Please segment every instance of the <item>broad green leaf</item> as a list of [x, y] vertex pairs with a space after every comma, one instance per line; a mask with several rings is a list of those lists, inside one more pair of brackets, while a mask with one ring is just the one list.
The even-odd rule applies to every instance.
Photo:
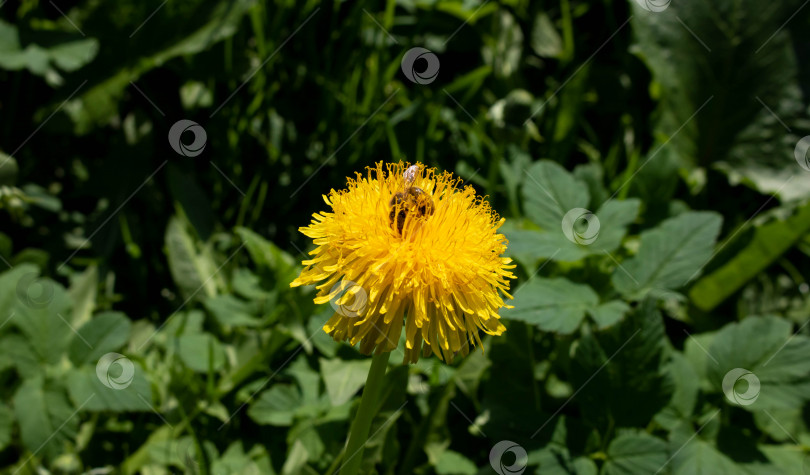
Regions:
[[515, 292], [514, 309], [507, 309], [501, 312], [501, 316], [506, 319], [517, 320], [532, 324], [545, 331], [552, 331], [564, 334], [573, 333], [578, 327], [588, 310], [597, 306], [599, 302], [598, 295], [587, 285], [574, 283], [564, 278], [549, 278], [535, 277], [526, 283]]
[[636, 256], [623, 262], [614, 272], [611, 280], [616, 290], [625, 296], [635, 299], [641, 298], [650, 291], [665, 292], [683, 287], [695, 276], [710, 259], [722, 220], [722, 216], [712, 212], [687, 212], [665, 221], [655, 228], [642, 233], [639, 252]]
[[171, 217], [165, 234], [166, 249], [169, 267], [173, 280], [187, 299], [206, 296], [210, 297], [216, 295], [216, 283], [213, 278], [217, 272], [217, 267], [208, 253], [204, 253], [199, 250], [194, 239], [187, 229], [182, 220], [176, 217]]
[[441, 456], [435, 468], [437, 474], [446, 475], [474, 475], [478, 472], [475, 464], [463, 455], [457, 452], [450, 450], [445, 450]]
[[786, 219], [779, 219], [756, 228], [752, 240], [728, 262], [711, 274], [700, 279], [692, 288], [689, 295], [696, 306], [707, 311], [712, 309], [742, 287], [746, 283], [768, 267], [777, 259], [798, 242], [810, 231], [810, 202], [798, 209], [794, 215]]
[[776, 445], [770, 445], [762, 444], [757, 447], [767, 458], [772, 465], [784, 475], [805, 475], [810, 472], [810, 454], [808, 454], [799, 447], [784, 444]]
[[[542, 393], [542, 382], [535, 381], [535, 363], [530, 352], [532, 341], [531, 337], [533, 333], [528, 325], [518, 322], [507, 322], [509, 338], [493, 338], [491, 346], [487, 346], [486, 353], [492, 364], [488, 377], [481, 384], [482, 394], [482, 413], [486, 413], [489, 417], [483, 425], [483, 431], [494, 440], [528, 440], [547, 420], [549, 415], [541, 412], [541, 402], [537, 395]], [[441, 373], [441, 366], [434, 373]], [[448, 411], [456, 411], [451, 405]]]
[[561, 229], [563, 218], [570, 210], [577, 208], [586, 208], [590, 200], [589, 192], [587, 186], [558, 164], [549, 160], [542, 160], [533, 164], [525, 173], [522, 190], [525, 213], [531, 220], [545, 230], [555, 232]]
[[15, 416], [20, 428], [22, 442], [26, 449], [52, 459], [62, 452], [64, 444], [75, 438], [79, 424], [78, 410], [91, 401], [93, 396], [81, 401], [76, 409], [71, 405], [60, 388], [46, 386], [42, 377], [36, 377], [24, 381], [14, 394], [13, 401]]
[[301, 440], [295, 440], [293, 443], [288, 453], [281, 471], [281, 475], [294, 475], [299, 473], [303, 473], [306, 463], [310, 456]]
[[659, 117], [655, 132], [666, 153], [674, 154], [682, 166], [695, 167], [715, 166], [726, 172], [732, 184], [741, 183], [767, 194], [776, 193], [785, 200], [808, 196], [810, 189], [810, 175], [799, 168], [793, 156], [794, 148], [800, 136], [785, 132], [785, 128], [796, 131], [797, 121], [804, 113], [797, 53], [793, 46], [801, 29], [785, 28], [803, 6], [800, 0], [768, 3], [767, 7], [757, 0], [720, 1], [683, 0], [666, 3], [666, 11], [658, 13], [646, 11], [640, 1], [629, 1], [633, 8], [632, 25], [636, 40], [635, 50], [651, 71], [654, 81], [651, 90], [658, 91]]
[[270, 271], [275, 274], [277, 281], [289, 283], [295, 276], [298, 270], [295, 260], [288, 254], [272, 242], [266, 239], [247, 228], [236, 228], [236, 233], [242, 238], [252, 259], [260, 270]]
[[563, 48], [562, 39], [548, 16], [545, 12], [540, 12], [535, 17], [531, 35], [531, 47], [538, 56], [554, 58], [560, 57], [563, 53]]
[[60, 360], [67, 347], [68, 343], [74, 336], [75, 329], [69, 324], [70, 307], [71, 303], [67, 292], [60, 284], [47, 278], [40, 278], [31, 272], [22, 276], [18, 282], [16, 289], [18, 297], [13, 310], [14, 316], [9, 320], [9, 324], [15, 325], [23, 334], [41, 362], [54, 364]]
[[205, 320], [205, 315], [201, 310], [194, 310], [177, 312], [170, 317], [165, 323], [161, 330], [161, 334], [172, 336], [177, 336], [189, 334], [198, 334], [203, 332], [203, 324]]
[[69, 348], [69, 355], [72, 362], [78, 366], [85, 364], [95, 364], [100, 357], [107, 353], [121, 348], [129, 339], [131, 324], [130, 320], [121, 312], [105, 312], [97, 315], [81, 327], [72, 341]]
[[562, 223], [555, 228], [541, 231], [531, 230], [514, 230], [505, 232], [509, 242], [508, 254], [514, 256], [526, 265], [532, 264], [538, 259], [551, 259], [561, 262], [571, 262], [580, 260], [591, 255], [603, 255], [616, 251], [626, 233], [626, 226], [636, 219], [640, 206], [640, 201], [636, 199], [629, 199], [623, 201], [613, 200], [606, 202], [594, 215], [598, 221], [593, 222], [594, 229], [593, 241], [588, 244], [579, 244], [565, 235], [562, 228]]
[[294, 385], [284, 384], [276, 384], [269, 389], [262, 392], [259, 396], [253, 403], [248, 410], [248, 414], [256, 423], [264, 425], [285, 426], [291, 425], [297, 408], [301, 405], [301, 396], [300, 392]]
[[358, 390], [364, 386], [371, 364], [370, 358], [356, 361], [343, 361], [336, 359], [321, 359], [320, 361], [320, 366], [321, 374], [325, 384], [327, 392], [331, 401], [334, 406], [338, 406], [350, 400]]
[[[31, 73], [41, 76], [48, 74], [57, 74], [54, 65], [67, 72], [76, 70], [91, 61], [96, 56], [99, 47], [98, 40], [91, 38], [77, 38], [52, 45], [45, 46], [32, 43], [27, 44], [25, 48], [21, 46], [17, 27], [4, 21], [0, 20], [0, 51], [4, 51], [0, 58], [0, 68], [10, 70], [28, 69]], [[41, 31], [38, 37], [43, 39], [44, 35]]]
[[737, 475], [741, 474], [741, 468], [733, 461], [710, 444], [698, 437], [688, 440], [675, 439], [670, 445], [673, 456], [672, 460], [667, 464], [673, 475]]
[[254, 316], [257, 310], [255, 305], [244, 301], [230, 294], [225, 294], [206, 299], [203, 302], [205, 306], [221, 326], [236, 326], [253, 327], [261, 324], [261, 320]]
[[244, 452], [243, 443], [240, 439], [230, 445], [221, 456], [221, 457], [213, 462], [211, 472], [215, 474], [236, 473], [256, 474], [265, 473], [269, 475], [277, 475], [269, 463], [269, 457], [263, 448], [256, 447], [248, 453]]
[[225, 353], [222, 343], [214, 336], [208, 333], [197, 333], [193, 334], [184, 334], [176, 338], [175, 343], [178, 356], [187, 367], [195, 372], [206, 373], [210, 370], [217, 371], [221, 369], [225, 362]]
[[676, 425], [691, 418], [696, 405], [700, 388], [699, 377], [688, 360], [682, 353], [675, 351], [665, 369], [674, 385], [669, 405], [655, 416], [655, 420], [664, 427], [669, 430], [673, 429]]
[[[21, 279], [30, 275], [40, 275], [36, 266], [29, 264], [21, 264], [0, 274], [0, 324], [3, 324], [0, 331], [7, 331], [12, 328], [10, 324], [14, 317], [15, 311], [15, 307], [19, 300], [18, 292], [22, 291], [24, 297], [27, 293], [27, 287], [20, 287]], [[5, 270], [5, 264], [2, 265]]]
[[86, 323], [90, 319], [95, 308], [96, 302], [98, 283], [98, 267], [95, 265], [91, 265], [85, 271], [71, 279], [71, 284], [68, 290], [73, 304], [73, 311], [71, 317], [71, 324], [78, 328]]
[[758, 411], [753, 413], [756, 426], [774, 440], [783, 443], [788, 443], [792, 442], [793, 434], [809, 434], [808, 425], [803, 418], [803, 408], [799, 407], [789, 409], [774, 409], [767, 411]]
[[605, 475], [644, 475], [655, 473], [664, 466], [668, 458], [667, 442], [643, 432], [627, 432], [619, 435], [612, 440], [607, 450], [607, 459], [601, 473]]
[[[750, 393], [747, 385], [735, 385], [733, 393], [727, 392], [734, 401], [725, 400], [730, 405], [737, 405], [750, 412], [777, 409], [796, 409], [810, 400], [810, 361], [807, 357], [810, 353], [810, 338], [803, 335], [794, 335], [790, 321], [775, 317], [749, 317], [740, 322], [728, 324], [717, 333], [708, 351], [715, 361], [707, 361], [707, 375], [715, 392], [724, 393], [723, 382], [729, 372], [739, 368], [752, 373], [760, 383], [760, 389], [752, 388]], [[740, 378], [748, 380], [749, 376], [729, 380], [741, 384]]]
[[15, 367], [19, 376], [24, 379], [32, 378], [41, 374], [44, 369], [39, 358], [32, 347], [24, 337], [16, 334], [11, 334], [0, 338], [0, 348], [2, 348], [2, 352], [0, 352], [0, 360], [4, 360], [2, 366], [6, 367], [11, 366]]
[[[96, 365], [70, 369], [66, 375], [66, 384], [71, 400], [77, 406], [88, 400], [83, 409], [89, 411], [110, 411], [114, 412], [135, 411], [154, 411], [151, 388], [142, 366], [127, 359], [125, 363], [117, 362], [108, 367], [102, 369], [101, 376], [104, 380], [100, 379]], [[126, 373], [122, 364], [131, 364], [132, 373]]]
[[661, 313], [655, 308], [656, 302], [650, 298], [643, 302], [621, 322], [603, 331], [585, 334], [573, 348], [574, 353], [571, 358], [571, 384], [578, 389], [576, 402], [586, 418], [597, 424], [612, 422], [620, 427], [646, 427], [652, 417], [669, 402], [672, 392], [671, 384], [663, 370], [665, 333]]
[[603, 329], [611, 326], [620, 321], [631, 308], [624, 302], [619, 300], [612, 300], [587, 310], [588, 313], [593, 319], [596, 322], [599, 329]]

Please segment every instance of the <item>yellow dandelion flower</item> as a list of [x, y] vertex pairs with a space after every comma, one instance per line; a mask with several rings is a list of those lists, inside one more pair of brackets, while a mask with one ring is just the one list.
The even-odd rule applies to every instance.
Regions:
[[417, 362], [420, 350], [425, 357], [435, 352], [440, 359], [451, 361], [455, 353], [468, 354], [470, 344], [481, 344], [479, 329], [490, 335], [501, 335], [505, 330], [497, 311], [505, 305], [501, 294], [509, 298], [509, 279], [513, 279], [511, 259], [503, 257], [508, 241], [497, 231], [503, 222], [482, 197], [477, 196], [472, 186], [461, 187], [461, 178], [417, 165], [380, 162], [354, 179], [349, 178], [346, 190], [330, 192], [324, 199], [333, 211], [313, 214], [311, 225], [298, 229], [319, 247], [310, 252], [313, 258], [302, 262], [306, 267], [290, 286], [317, 284], [318, 294], [314, 301], [319, 304], [334, 301], [338, 310], [322, 328], [337, 341], [349, 341], [352, 346], [360, 342], [360, 351], [366, 354], [393, 351], [404, 327], [406, 337], [405, 362]]

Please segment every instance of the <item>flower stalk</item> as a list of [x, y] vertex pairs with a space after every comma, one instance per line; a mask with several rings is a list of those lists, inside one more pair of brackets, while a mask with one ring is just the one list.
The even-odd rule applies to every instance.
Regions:
[[346, 446], [345, 455], [346, 459], [340, 470], [340, 475], [357, 475], [362, 465], [364, 445], [368, 440], [368, 436], [372, 421], [377, 412], [382, 385], [391, 352], [386, 351], [375, 354], [372, 358], [372, 362], [362, 395], [358, 411], [352, 423]]

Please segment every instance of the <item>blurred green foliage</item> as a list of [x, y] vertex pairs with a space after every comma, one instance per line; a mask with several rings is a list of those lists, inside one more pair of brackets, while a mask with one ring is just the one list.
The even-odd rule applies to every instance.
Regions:
[[[810, 473], [810, 285], [810, 174], [793, 151], [808, 130], [810, 10], [800, 1], [712, 0], [573, 0], [325, 2], [280, 0], [12, 1], [0, 3], [0, 466], [3, 473], [335, 473], [347, 456], [342, 447], [370, 362], [353, 348], [335, 343], [320, 330], [333, 308], [312, 304], [312, 289], [289, 289], [310, 244], [296, 229], [325, 207], [321, 196], [376, 160], [410, 160], [453, 171], [478, 189], [506, 219], [509, 253], [518, 263], [514, 308], [502, 312], [508, 331], [451, 366], [430, 358], [410, 367], [392, 363], [363, 461], [367, 473], [485, 474], [514, 462], [489, 452], [502, 439], [526, 449], [529, 472], [591, 474]], [[401, 72], [401, 58], [412, 47], [428, 48], [441, 62], [436, 81], [416, 85]], [[193, 120], [206, 131], [205, 149], [196, 157], [175, 153], [168, 131], [179, 119]], [[737, 367], [757, 376], [758, 389], [748, 379], [724, 393], [724, 378]]]

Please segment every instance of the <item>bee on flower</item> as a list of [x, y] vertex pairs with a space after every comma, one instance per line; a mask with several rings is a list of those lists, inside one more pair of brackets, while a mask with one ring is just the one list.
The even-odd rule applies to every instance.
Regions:
[[[498, 316], [499, 308], [506, 307], [503, 297], [511, 298], [508, 279], [514, 279], [512, 260], [503, 256], [509, 241], [498, 231], [504, 221], [474, 189], [449, 173], [400, 162], [385, 164], [380, 162], [348, 181], [346, 190], [332, 191], [323, 198], [332, 211], [315, 213], [309, 226], [299, 229], [316, 244], [299, 277], [291, 283], [292, 287], [315, 284], [319, 292], [314, 301], [318, 304], [334, 301], [339, 305], [350, 305], [361, 292], [364, 303], [360, 312], [336, 312], [322, 328], [336, 340], [357, 344], [364, 354], [390, 352], [396, 348], [403, 330], [405, 334], [405, 362], [415, 362], [434, 353], [442, 360], [450, 362], [455, 354], [468, 355], [470, 344], [481, 345], [479, 330], [491, 335], [499, 335], [506, 331]], [[356, 284], [342, 294], [346, 280]]]

